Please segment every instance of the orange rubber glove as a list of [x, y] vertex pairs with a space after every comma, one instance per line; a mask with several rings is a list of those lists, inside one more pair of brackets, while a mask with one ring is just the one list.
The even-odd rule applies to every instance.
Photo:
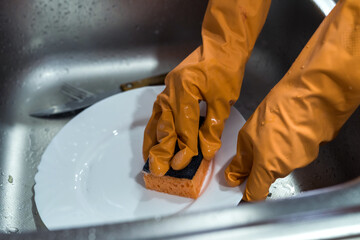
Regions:
[[230, 186], [236, 186], [240, 184], [248, 177], [246, 188], [243, 200], [248, 201], [262, 200], [267, 197], [270, 185], [279, 177], [284, 177], [297, 168], [304, 167], [317, 157], [320, 143], [332, 140], [343, 125], [360, 104], [360, 0], [340, 0], [329, 16], [327, 16], [281, 81], [275, 86], [258, 107], [239, 133], [237, 154], [225, 171], [226, 180]]
[[[163, 176], [168, 170], [170, 165], [175, 170], [183, 169], [190, 162], [192, 157], [198, 154], [198, 137], [199, 135], [200, 147], [205, 159], [211, 160], [222, 144], [220, 139], [224, 126], [224, 122], [228, 118], [231, 106], [238, 98], [240, 91], [245, 65], [251, 53], [258, 35], [265, 21], [271, 0], [210, 0], [207, 8], [202, 27], [202, 36], [203, 44], [192, 53], [166, 77], [165, 82], [166, 88], [157, 98], [154, 104], [152, 115], [145, 129], [143, 147], [143, 156], [145, 160], [149, 157], [150, 169], [153, 175]], [[199, 130], [199, 100], [207, 102], [207, 116], [202, 126]], [[174, 150], [177, 141], [180, 150], [174, 157]]]

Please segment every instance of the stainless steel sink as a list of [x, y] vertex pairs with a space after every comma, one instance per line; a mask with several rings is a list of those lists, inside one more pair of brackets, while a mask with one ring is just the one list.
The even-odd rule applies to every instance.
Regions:
[[[218, 234], [240, 231], [240, 235], [254, 231], [258, 234], [267, 227], [279, 228], [287, 226], [297, 218], [309, 233], [316, 226], [320, 229], [333, 226], [329, 221], [338, 226], [352, 226], [354, 219], [359, 220], [360, 204], [360, 152], [356, 143], [360, 140], [359, 110], [354, 114], [334, 141], [321, 147], [318, 159], [307, 167], [295, 171], [287, 177], [276, 181], [271, 187], [268, 199], [282, 199], [230, 209], [215, 210], [205, 213], [114, 225], [52, 232], [47, 231], [38, 214], [34, 198], [34, 177], [43, 152], [53, 137], [72, 118], [40, 119], [29, 117], [30, 112], [67, 100], [58, 92], [62, 83], [68, 82], [94, 92], [117, 88], [122, 83], [170, 71], [201, 42], [200, 32], [202, 20], [208, 1], [177, 1], [155, 0], [151, 1], [129, 0], [78, 0], [70, 1], [48, 0], [0, 2], [0, 113], [0, 233], [19, 233], [12, 235], [0, 235], [18, 239], [49, 238], [56, 239], [73, 238], [86, 239], [93, 233], [108, 239], [118, 236], [140, 238], [148, 231], [148, 236], [197, 237], [208, 237], [209, 233]], [[247, 119], [267, 93], [282, 77], [324, 17], [324, 5], [333, 6], [332, 0], [309, 0], [299, 1], [273, 0], [268, 19], [259, 38], [247, 67], [240, 99], [235, 105]], [[165, 231], [168, 235], [157, 235], [153, 229], [163, 229], [171, 225], [182, 226]], [[203, 224], [214, 217], [218, 218], [217, 225], [209, 223], [206, 228]], [[136, 231], [143, 225], [143, 232]]]

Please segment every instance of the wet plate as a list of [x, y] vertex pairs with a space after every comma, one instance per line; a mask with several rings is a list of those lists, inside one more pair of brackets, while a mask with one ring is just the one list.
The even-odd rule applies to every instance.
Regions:
[[241, 188], [231, 188], [226, 186], [223, 174], [224, 168], [235, 153], [238, 131], [246, 121], [236, 109], [232, 108], [230, 116], [226, 123], [222, 138], [223, 144], [221, 149], [217, 154], [209, 171], [203, 189], [203, 194], [196, 200], [156, 192], [145, 189], [141, 173], [143, 165], [142, 152], [143, 131], [151, 114], [153, 103], [164, 87], [147, 87], [115, 95], [104, 100], [83, 111], [68, 123], [54, 138], [44, 153], [35, 178], [35, 200], [38, 211], [44, 223], [50, 230], [136, 220], [140, 219], [164, 216], [186, 212], [192, 212], [237, 205], [242, 196]]

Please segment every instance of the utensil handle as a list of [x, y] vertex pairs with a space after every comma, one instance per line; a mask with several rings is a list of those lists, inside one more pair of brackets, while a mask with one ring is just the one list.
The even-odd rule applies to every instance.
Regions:
[[127, 91], [133, 89], [142, 87], [146, 86], [163, 85], [164, 83], [165, 78], [167, 74], [168, 73], [164, 74], [163, 74], [152, 77], [147, 78], [137, 81], [130, 82], [126, 83], [120, 85], [120, 89], [123, 91]]

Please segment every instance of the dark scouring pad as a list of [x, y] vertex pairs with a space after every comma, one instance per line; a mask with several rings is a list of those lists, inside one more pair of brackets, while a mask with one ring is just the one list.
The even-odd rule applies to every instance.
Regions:
[[[203, 159], [203, 156], [200, 147], [199, 143], [198, 146], [198, 155], [194, 156], [191, 161], [184, 169], [180, 170], [175, 170], [170, 167], [170, 169], [166, 172], [165, 176], [168, 176], [178, 178], [192, 179], [196, 173]], [[143, 168], [143, 172], [150, 173], [149, 166], [149, 160], [148, 158]], [[176, 146], [174, 154], [175, 155], [179, 150], [178, 144], [176, 142]], [[203, 116], [200, 119], [200, 127], [205, 119]]]

